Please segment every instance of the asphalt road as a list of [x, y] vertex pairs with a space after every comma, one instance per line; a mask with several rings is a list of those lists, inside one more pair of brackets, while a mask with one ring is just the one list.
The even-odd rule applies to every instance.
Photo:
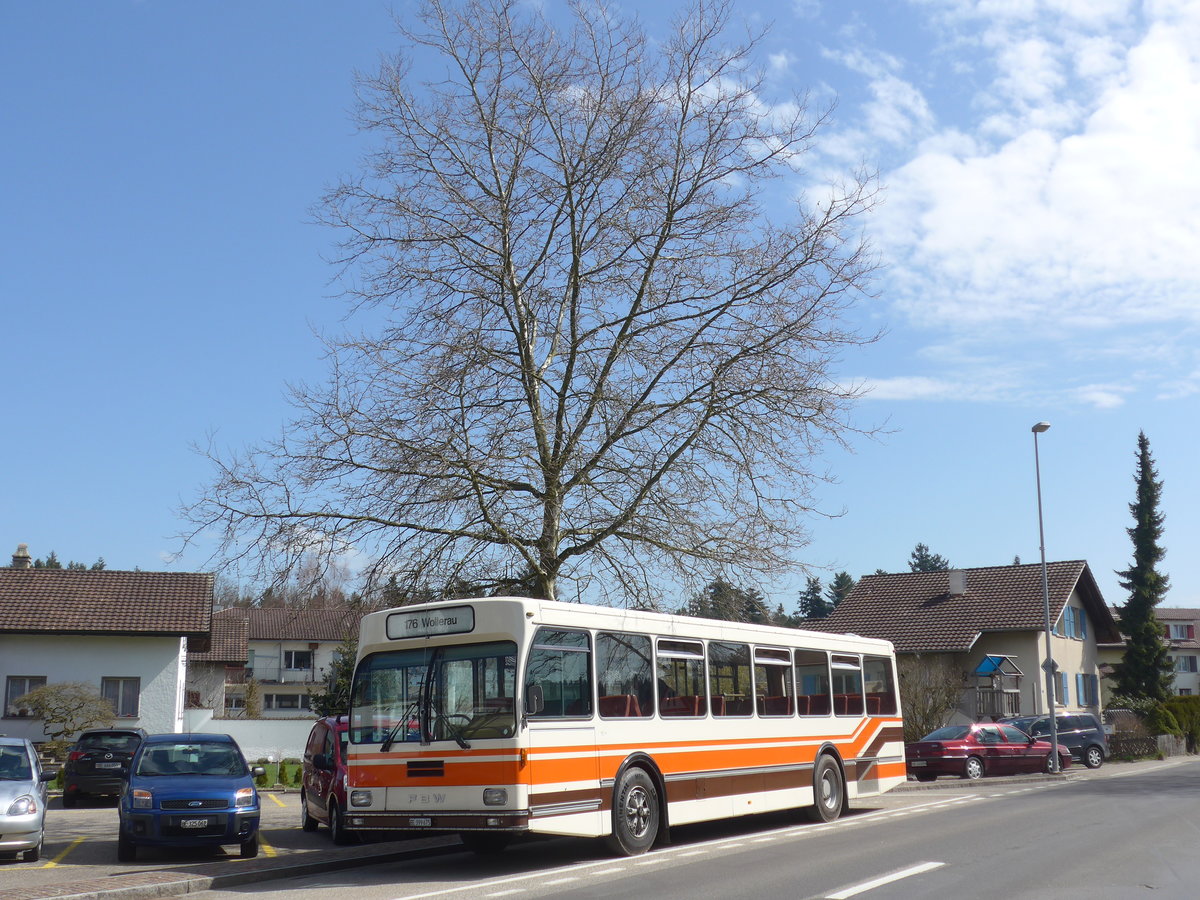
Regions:
[[[264, 794], [262, 853], [257, 861], [239, 860], [234, 846], [223, 852], [179, 853], [146, 850], [131, 865], [116, 862], [116, 808], [96, 803], [65, 811], [55, 800], [49, 814], [45, 853], [38, 864], [0, 862], [0, 899], [59, 895], [71, 885], [90, 883], [115, 900], [155, 883], [159, 895], [200, 891], [216, 878], [238, 877], [249, 883], [198, 894], [209, 899], [254, 893], [278, 898], [347, 897], [363, 900], [432, 896], [610, 896], [646, 893], [647, 884], [661, 897], [721, 897], [736, 884], [737, 895], [804, 896], [824, 879], [833, 893], [846, 884], [848, 873], [867, 879], [907, 871], [892, 896], [918, 896], [904, 891], [920, 883], [979, 868], [972, 858], [995, 859], [1000, 851], [1013, 852], [1013, 836], [1037, 833], [1069, 799], [1092, 804], [1086, 813], [1068, 813], [1068, 822], [1049, 826], [1034, 849], [1047, 849], [1047, 876], [1064, 863], [1053, 849], [1071, 846], [1076, 857], [1091, 858], [1104, 843], [1093, 821], [1072, 823], [1071, 816], [1125, 824], [1126, 801], [1161, 792], [1193, 802], [1200, 791], [1200, 760], [1185, 759], [1159, 763], [1109, 764], [1096, 772], [1075, 768], [1065, 777], [988, 778], [975, 783], [945, 778], [930, 786], [912, 785], [881, 798], [858, 802], [851, 816], [830, 826], [799, 823], [795, 814], [770, 815], [676, 829], [674, 845], [633, 860], [613, 859], [599, 842], [558, 839], [526, 840], [494, 860], [460, 852], [454, 839], [442, 837], [334, 849], [325, 829], [305, 834], [299, 827], [298, 794]], [[1184, 806], [1158, 843], [1169, 842], [1170, 833], [1195, 834], [1194, 814]], [[925, 844], [959, 848], [956, 861], [929, 859], [916, 850]], [[1041, 799], [1050, 805], [1046, 814], [1032, 812]], [[886, 896], [886, 885], [872, 889], [871, 897]], [[1062, 837], [1087, 834], [1083, 844]], [[1010, 860], [998, 868], [1003, 882]], [[928, 862], [933, 869], [909, 871]]]

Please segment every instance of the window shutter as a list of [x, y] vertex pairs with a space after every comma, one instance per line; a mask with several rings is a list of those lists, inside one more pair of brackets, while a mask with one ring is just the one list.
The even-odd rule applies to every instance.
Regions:
[[1195, 640], [1195, 628], [1194, 624], [1188, 624], [1186, 627], [1186, 631], [1187, 639], [1191, 640]]
[[1086, 693], [1084, 683], [1085, 676], [1081, 673], [1076, 673], [1076, 694], [1079, 705], [1084, 705]]

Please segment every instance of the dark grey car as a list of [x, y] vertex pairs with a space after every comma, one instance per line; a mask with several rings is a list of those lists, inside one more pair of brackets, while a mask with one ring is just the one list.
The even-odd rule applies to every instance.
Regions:
[[71, 747], [64, 768], [64, 787], [62, 802], [65, 808], [74, 807], [80, 798], [91, 795], [118, 796], [123, 790], [130, 760], [147, 734], [143, 729], [135, 727], [124, 728], [115, 727], [91, 729], [82, 732]]
[[[1101, 766], [1109, 754], [1109, 747], [1107, 734], [1096, 716], [1086, 713], [1064, 713], [1056, 716], [1059, 743], [1069, 748], [1073, 758], [1094, 769]], [[1049, 715], [1006, 717], [998, 721], [1012, 725], [1035, 737], [1048, 737], [1051, 731]]]

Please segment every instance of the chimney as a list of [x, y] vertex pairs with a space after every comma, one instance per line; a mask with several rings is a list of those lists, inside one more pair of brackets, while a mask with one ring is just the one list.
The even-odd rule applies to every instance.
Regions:
[[28, 550], [28, 545], [25, 543], [19, 543], [15, 553], [12, 555], [12, 568], [17, 569], [26, 569], [31, 567], [32, 563], [31, 557]]
[[965, 570], [951, 570], [949, 573], [949, 594], [952, 596], [960, 596], [965, 594], [967, 590], [967, 582]]

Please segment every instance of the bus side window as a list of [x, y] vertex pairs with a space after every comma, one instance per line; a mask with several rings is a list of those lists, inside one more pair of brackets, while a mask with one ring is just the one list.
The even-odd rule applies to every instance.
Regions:
[[834, 695], [834, 711], [836, 715], [861, 716], [864, 712], [863, 687], [863, 677], [860, 659], [856, 656], [834, 654], [832, 658], [832, 683]]
[[748, 716], [752, 714], [754, 693], [749, 645], [738, 643], [713, 641], [708, 644], [709, 658], [709, 685], [713, 716]]
[[790, 652], [785, 649], [765, 648], [759, 647], [754, 649], [754, 679], [757, 715], [765, 717], [779, 717], [795, 715]]
[[800, 715], [829, 715], [832, 710], [830, 691], [831, 678], [827, 653], [823, 651], [796, 649], [794, 653], [794, 670], [797, 694], [797, 707]]
[[657, 644], [657, 664], [658, 706], [660, 717], [692, 717], [705, 715], [707, 708], [703, 647], [700, 642], [668, 639], [660, 639]]
[[897, 710], [896, 694], [891, 660], [886, 657], [863, 656], [863, 673], [868, 715], [895, 715]]
[[530, 714], [530, 718], [565, 718], [590, 717], [592, 713], [591, 656], [590, 640], [588, 633], [541, 627], [535, 635], [528, 663], [525, 682], [528, 694], [530, 686], [540, 687], [544, 703], [540, 712]]
[[599, 633], [596, 639], [598, 698], [598, 711], [601, 718], [650, 717], [654, 710], [654, 681], [651, 642], [649, 636], [617, 633]]

